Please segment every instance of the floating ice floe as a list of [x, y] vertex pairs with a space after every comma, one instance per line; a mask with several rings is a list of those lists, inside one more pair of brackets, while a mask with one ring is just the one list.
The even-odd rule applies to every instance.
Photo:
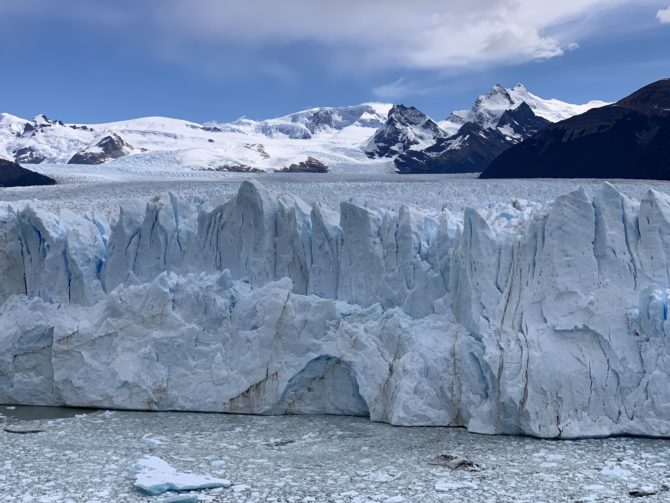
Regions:
[[454, 480], [443, 479], [438, 481], [435, 486], [435, 491], [440, 492], [446, 492], [468, 490], [478, 489], [478, 485], [474, 483], [466, 481], [462, 481]]
[[157, 446], [161, 445], [164, 443], [165, 439], [161, 437], [153, 437], [150, 435], [144, 435], [142, 438], [143, 442], [148, 446], [154, 447]]
[[181, 472], [178, 471], [161, 458], [154, 456], [145, 456], [138, 461], [133, 467], [135, 478], [134, 486], [137, 488], [150, 495], [159, 495], [169, 491], [188, 491], [217, 488], [227, 488], [231, 486], [230, 480], [216, 478], [205, 475], [198, 475]]

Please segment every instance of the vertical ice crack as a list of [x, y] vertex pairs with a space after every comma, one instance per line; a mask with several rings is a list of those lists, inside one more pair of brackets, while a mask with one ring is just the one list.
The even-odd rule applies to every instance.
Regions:
[[65, 275], [67, 284], [67, 296], [68, 302], [72, 302], [71, 292], [72, 274], [70, 268], [68, 253], [68, 241], [66, 237], [64, 244], [64, 246], [62, 254], [64, 270]]
[[[634, 283], [634, 290], [637, 291], [639, 286], [638, 281], [638, 273], [639, 265], [637, 256], [631, 244], [629, 234], [630, 231], [626, 216], [626, 210], [623, 197], [620, 200], [622, 220], [624, 231], [624, 238], [626, 247], [629, 255], [631, 267], [631, 271], [633, 275]], [[639, 219], [636, 215], [635, 219], [637, 235], [638, 243], [639, 241], [639, 227], [638, 223]]]
[[606, 252], [606, 241], [604, 225], [603, 225], [601, 212], [596, 204], [596, 200], [592, 200], [592, 206], [594, 217], [594, 238], [592, 243], [593, 255], [596, 261], [598, 273], [598, 284], [600, 285], [603, 279], [602, 265], [601, 262]]
[[180, 223], [178, 203], [174, 195], [171, 191], [169, 194], [169, 198], [171, 205], [173, 218], [175, 223], [175, 241], [177, 245], [183, 258], [184, 252], [181, 241], [180, 232]]

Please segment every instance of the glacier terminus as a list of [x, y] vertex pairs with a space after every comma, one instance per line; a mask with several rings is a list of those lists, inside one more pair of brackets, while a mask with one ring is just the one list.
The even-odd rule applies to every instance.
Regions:
[[575, 190], [543, 205], [518, 200], [495, 213], [466, 208], [462, 213], [404, 206], [383, 210], [343, 200], [337, 208], [270, 191], [256, 181], [244, 181], [236, 195], [212, 207], [171, 194], [123, 205], [109, 221], [63, 209], [58, 214], [29, 201], [6, 203], [0, 215], [0, 403], [150, 410], [201, 411], [263, 414], [333, 414], [362, 416], [396, 425], [464, 426], [471, 432], [521, 434], [547, 438], [571, 438], [616, 435], [670, 436], [668, 287], [670, 282], [670, 196], [652, 189], [638, 202], [606, 183], [593, 191]]

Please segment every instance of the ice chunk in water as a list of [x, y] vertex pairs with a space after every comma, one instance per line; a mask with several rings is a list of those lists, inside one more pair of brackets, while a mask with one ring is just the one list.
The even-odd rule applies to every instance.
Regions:
[[160, 503], [198, 503], [198, 497], [194, 495], [186, 494], [179, 494], [177, 495], [168, 497], [160, 501]]
[[158, 495], [168, 491], [186, 491], [221, 487], [226, 488], [232, 486], [229, 480], [216, 478], [205, 475], [198, 475], [179, 472], [162, 459], [155, 456], [144, 456], [132, 467], [135, 474], [135, 481], [134, 486], [150, 495]]

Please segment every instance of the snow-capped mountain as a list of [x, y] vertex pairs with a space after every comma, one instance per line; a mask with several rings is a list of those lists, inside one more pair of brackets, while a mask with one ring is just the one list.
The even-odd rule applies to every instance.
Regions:
[[495, 159], [481, 175], [487, 178], [606, 178], [670, 179], [670, 78], [646, 86], [614, 104], [599, 108], [550, 126], [529, 140], [510, 149]]
[[583, 113], [592, 108], [600, 107], [608, 104], [607, 102], [594, 100], [582, 105], [572, 104], [555, 99], [543, 99], [532, 93], [522, 84], [518, 84], [512, 88], [505, 88], [498, 83], [485, 94], [478, 97], [471, 109], [452, 112], [446, 120], [439, 122], [440, 127], [450, 135], [455, 134], [462, 125], [468, 122], [472, 122], [489, 129], [495, 127], [505, 111], [514, 109], [523, 103], [527, 104], [536, 116], [541, 117], [552, 123], [558, 122]]
[[480, 172], [487, 168], [491, 161], [507, 149], [534, 135], [552, 123], [581, 113], [594, 107], [604, 106], [606, 102], [592, 101], [583, 105], [574, 105], [554, 99], [545, 100], [531, 93], [523, 85], [519, 84], [509, 90], [497, 84], [487, 93], [479, 97], [471, 109], [453, 112], [446, 120], [438, 123], [445, 133], [444, 138], [436, 140], [434, 144], [424, 149], [409, 149], [399, 154], [395, 160], [396, 169], [400, 173], [447, 173]]
[[500, 117], [494, 127], [486, 127], [476, 122], [465, 122], [454, 135], [437, 141], [430, 147], [420, 151], [408, 150], [394, 160], [398, 173], [454, 173], [477, 172], [488, 166], [493, 159], [512, 146], [534, 135], [552, 123], [548, 120], [535, 114], [527, 103], [521, 102], [516, 108], [505, 110]]
[[149, 117], [102, 124], [68, 124], [40, 115], [31, 120], [0, 113], [0, 157], [24, 164], [105, 164], [112, 168], [141, 173], [180, 171], [187, 169], [225, 171], [268, 171], [323, 170], [339, 172], [384, 172], [421, 173], [481, 171], [501, 152], [538, 132], [547, 125], [605, 103], [593, 101], [583, 105], [573, 105], [555, 99], [545, 100], [531, 93], [522, 84], [508, 90], [497, 84], [486, 94], [478, 98], [471, 109], [453, 112], [447, 120], [438, 123], [414, 107], [379, 103], [367, 103], [355, 106], [313, 108], [277, 118], [258, 121], [244, 118], [228, 123], [199, 123], [162, 117]]
[[436, 143], [440, 139], [444, 138], [445, 134], [433, 120], [425, 114], [414, 107], [407, 107], [403, 105], [394, 105], [389, 112], [385, 123], [379, 127], [367, 146], [366, 151], [370, 158], [391, 157], [403, 153], [409, 149], [422, 150]]
[[413, 107], [394, 106], [384, 126], [379, 129], [368, 145], [367, 152], [371, 158], [380, 157], [392, 158], [398, 173], [446, 173], [479, 172], [486, 168], [493, 159], [508, 148], [534, 135], [553, 122], [559, 121], [605, 103], [596, 100], [583, 105], [574, 105], [554, 99], [545, 100], [529, 92], [522, 84], [509, 89], [496, 85], [487, 93], [479, 97], [471, 109], [452, 112], [447, 120], [437, 123]]
[[343, 107], [324, 107], [309, 109], [278, 118], [260, 121], [256, 121], [243, 118], [231, 123], [215, 125], [212, 127], [226, 131], [249, 134], [259, 134], [269, 138], [286, 137], [293, 139], [311, 139], [316, 135], [336, 132], [353, 126], [376, 129], [382, 126], [386, 120], [392, 105], [381, 103], [368, 103], [357, 106]]
[[152, 171], [163, 168], [244, 171], [273, 171], [303, 165], [311, 157], [325, 164], [331, 170], [342, 171], [361, 166], [366, 170], [389, 171], [389, 165], [387, 160], [370, 160], [365, 153], [365, 148], [377, 129], [383, 125], [392, 106], [388, 104], [371, 103], [350, 107], [331, 107], [310, 109], [283, 117], [261, 121], [245, 119], [223, 124], [213, 123], [204, 124], [162, 117], [151, 117], [101, 124], [68, 124], [40, 115], [29, 121], [9, 114], [0, 114], [0, 157], [27, 164], [108, 164], [139, 172]]
[[489, 164], [491, 160], [510, 147], [513, 141], [516, 141], [516, 132], [514, 138], [507, 137], [495, 128], [488, 129], [471, 122], [466, 122], [459, 130], [458, 134], [437, 141], [434, 145], [422, 150], [408, 150], [397, 157], [394, 162], [398, 173], [405, 174], [454, 173], [468, 173], [481, 171], [481, 167]]

